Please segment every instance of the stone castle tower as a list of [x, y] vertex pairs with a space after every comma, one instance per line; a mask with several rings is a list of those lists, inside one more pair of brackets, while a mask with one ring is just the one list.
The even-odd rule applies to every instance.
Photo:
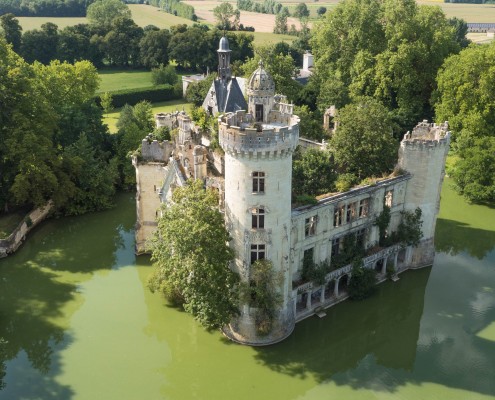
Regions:
[[447, 122], [440, 125], [430, 123], [423, 121], [416, 126], [411, 133], [407, 132], [400, 144], [398, 166], [412, 175], [406, 189], [404, 211], [414, 211], [417, 207], [421, 208], [423, 221], [422, 230], [423, 235], [420, 245], [412, 249], [408, 262], [411, 268], [416, 268], [432, 264], [435, 252], [433, 243], [437, 216], [440, 205], [440, 196], [445, 170], [445, 164], [450, 142], [450, 135]]
[[249, 112], [241, 111], [226, 114], [221, 117], [219, 127], [219, 142], [225, 153], [225, 206], [226, 222], [233, 239], [231, 243], [236, 253], [235, 268], [244, 282], [249, 282], [251, 266], [257, 259], [267, 259], [272, 262], [275, 270], [283, 277], [279, 290], [283, 297], [283, 301], [276, 318], [272, 332], [266, 336], [260, 337], [256, 334], [255, 311], [247, 305], [242, 306], [240, 317], [231, 323], [224, 333], [238, 342], [253, 344], [266, 344], [281, 340], [291, 333], [295, 324], [293, 305], [290, 298], [292, 287], [289, 271], [289, 249], [291, 225], [291, 182], [292, 154], [298, 144], [299, 134], [299, 118], [292, 114], [294, 106], [287, 104], [284, 96], [275, 96], [275, 86], [272, 78], [261, 63], [250, 79], [247, 87]]

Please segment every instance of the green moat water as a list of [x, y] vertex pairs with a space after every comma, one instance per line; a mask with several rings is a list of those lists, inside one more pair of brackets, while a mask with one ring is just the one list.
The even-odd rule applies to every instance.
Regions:
[[433, 267], [404, 273], [398, 282], [382, 284], [376, 296], [364, 302], [346, 302], [328, 310], [325, 319], [311, 318], [297, 325], [292, 336], [280, 344], [265, 348], [252, 348], [229, 343], [217, 332], [207, 333], [188, 315], [167, 306], [158, 295], [150, 294], [145, 285], [151, 267], [146, 257], [134, 257], [133, 227], [135, 216], [134, 199], [128, 195], [121, 196], [114, 210], [82, 217], [49, 221], [37, 229], [17, 254], [0, 261], [0, 334], [7, 342], [0, 345], [0, 374], [4, 386], [0, 393], [0, 399], [89, 399], [93, 400], [222, 399], [490, 399], [495, 398], [495, 209], [466, 204], [445, 186], [437, 229], [437, 255]]

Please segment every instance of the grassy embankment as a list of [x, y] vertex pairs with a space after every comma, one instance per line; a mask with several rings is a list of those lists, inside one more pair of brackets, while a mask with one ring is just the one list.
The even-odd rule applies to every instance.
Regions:
[[23, 219], [28, 212], [25, 210], [20, 210], [12, 212], [5, 214], [0, 214], [0, 239], [5, 239], [10, 235]]

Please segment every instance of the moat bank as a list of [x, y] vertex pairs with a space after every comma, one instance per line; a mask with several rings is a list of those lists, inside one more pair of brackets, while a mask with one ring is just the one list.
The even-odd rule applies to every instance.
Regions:
[[364, 399], [385, 398], [418, 399], [422, 398], [487, 399], [495, 397], [495, 209], [468, 205], [444, 187], [436, 240], [438, 253], [433, 267], [404, 273], [398, 282], [381, 284], [377, 296], [364, 302], [346, 302], [327, 310], [327, 317], [320, 319], [313, 317], [297, 324], [294, 333], [285, 342], [265, 348], [252, 348], [233, 344], [216, 332], [207, 334], [189, 315], [165, 306], [159, 296], [150, 294], [145, 285], [150, 269], [147, 257], [134, 257], [134, 198], [126, 195], [120, 196], [117, 209], [84, 217], [50, 221], [37, 228], [16, 255], [0, 260], [0, 335], [9, 342], [0, 346], [0, 377], [4, 366], [4, 389], [0, 391], [0, 399], [221, 399]]

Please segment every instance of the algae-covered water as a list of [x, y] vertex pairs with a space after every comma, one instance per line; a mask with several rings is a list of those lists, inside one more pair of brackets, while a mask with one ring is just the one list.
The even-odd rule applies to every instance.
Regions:
[[292, 336], [280, 344], [264, 348], [253, 348], [232, 344], [217, 332], [207, 333], [188, 315], [167, 306], [158, 295], [151, 294], [145, 286], [151, 268], [147, 257], [134, 257], [133, 226], [135, 219], [134, 198], [129, 195], [120, 195], [116, 209], [82, 217], [48, 221], [36, 230], [17, 254], [0, 261], [0, 336], [5, 340], [0, 346], [1, 399], [89, 399], [93, 400], [216, 399], [354, 399], [495, 399], [495, 209], [467, 204], [445, 185], [436, 236], [437, 254], [433, 267], [404, 273], [398, 282], [382, 284], [376, 296], [363, 302], [346, 302], [328, 310], [325, 319], [311, 318], [297, 325]]

